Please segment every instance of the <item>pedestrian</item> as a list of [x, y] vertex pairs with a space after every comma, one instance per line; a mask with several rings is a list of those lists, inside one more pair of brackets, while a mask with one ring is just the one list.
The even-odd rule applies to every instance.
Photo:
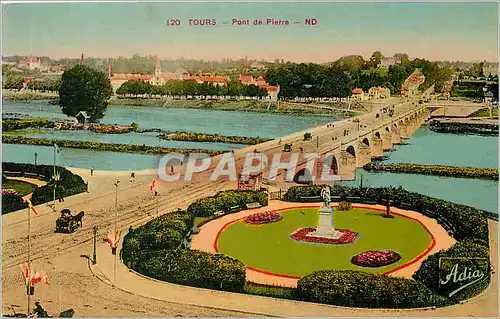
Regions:
[[133, 172], [131, 173], [130, 182], [134, 182], [135, 180], [135, 173]]
[[93, 176], [94, 170], [93, 166], [90, 171], [90, 175]]

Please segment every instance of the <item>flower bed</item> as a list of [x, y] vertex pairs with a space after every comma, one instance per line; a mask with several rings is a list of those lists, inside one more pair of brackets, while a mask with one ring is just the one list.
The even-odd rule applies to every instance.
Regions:
[[309, 234], [315, 231], [317, 229], [309, 227], [305, 228], [300, 228], [290, 235], [291, 238], [298, 241], [302, 241], [315, 243], [328, 244], [348, 244], [354, 242], [358, 235], [359, 234], [355, 232], [350, 230], [338, 229], [335, 230], [344, 234], [340, 238], [336, 239], [331, 238], [314, 236]]
[[385, 266], [395, 263], [401, 259], [401, 255], [394, 251], [390, 250], [381, 251], [379, 250], [371, 250], [360, 253], [356, 255], [351, 258], [351, 263], [358, 266], [363, 267], [368, 267], [373, 268]]
[[2, 196], [11, 195], [19, 195], [17, 191], [13, 189], [2, 189]]
[[278, 213], [272, 211], [268, 211], [268, 212], [259, 213], [248, 216], [245, 220], [246, 223], [251, 224], [267, 224], [276, 222], [282, 219], [282, 215]]

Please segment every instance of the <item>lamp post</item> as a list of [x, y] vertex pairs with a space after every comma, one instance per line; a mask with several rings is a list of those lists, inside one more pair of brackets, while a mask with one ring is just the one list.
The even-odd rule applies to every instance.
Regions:
[[93, 227], [93, 257], [92, 264], [94, 264], [95, 265], [97, 261], [96, 260], [96, 244], [98, 231], [98, 227], [99, 226], [95, 225]]
[[37, 157], [38, 155], [35, 151], [34, 156], [34, 164], [36, 167], [37, 163]]

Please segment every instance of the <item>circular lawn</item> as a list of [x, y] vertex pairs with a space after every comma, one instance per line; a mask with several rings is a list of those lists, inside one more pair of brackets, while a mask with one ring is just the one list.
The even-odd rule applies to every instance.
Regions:
[[[316, 270], [335, 269], [343, 269], [360, 270], [372, 273], [385, 273], [411, 261], [426, 251], [432, 243], [432, 237], [426, 229], [418, 221], [396, 214], [393, 218], [382, 218], [382, 212], [373, 210], [354, 208], [348, 211], [334, 211], [334, 218], [335, 228], [352, 230], [360, 234], [352, 244], [333, 245], [296, 241], [289, 236], [298, 229], [306, 227], [316, 227], [318, 216], [318, 208], [297, 208], [284, 210], [279, 212], [284, 217], [277, 222], [259, 225], [248, 224], [242, 219], [227, 226], [217, 240], [217, 248], [219, 252], [238, 259], [248, 267], [276, 274], [301, 277]], [[371, 250], [392, 250], [402, 256], [400, 260], [390, 265], [374, 268], [356, 266], [351, 262], [351, 258], [356, 255]]]

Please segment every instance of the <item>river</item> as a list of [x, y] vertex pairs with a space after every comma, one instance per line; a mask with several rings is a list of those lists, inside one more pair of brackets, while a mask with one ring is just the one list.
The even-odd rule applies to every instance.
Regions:
[[[434, 132], [423, 126], [407, 141], [408, 145], [399, 145], [393, 151], [384, 153], [389, 157], [384, 163], [403, 163], [465, 166], [483, 168], [498, 168], [498, 137], [490, 136], [443, 134]], [[385, 172], [379, 173], [367, 172], [359, 168], [356, 173], [356, 181], [341, 182], [345, 185], [359, 185], [363, 176], [363, 186], [377, 187], [382, 186], [401, 186], [407, 190], [450, 201], [497, 213], [498, 209], [498, 182], [483, 180], [394, 173]]]
[[[172, 109], [137, 107], [111, 107], [102, 122], [113, 124], [129, 124], [134, 121], [142, 128], [160, 128], [173, 131], [188, 131], [204, 133], [274, 138], [332, 121], [333, 119], [313, 116], [291, 116], [270, 114], [188, 109]], [[498, 138], [472, 135], [460, 135], [436, 133], [431, 131], [426, 127], [422, 127], [408, 140], [408, 144], [397, 146], [393, 151], [385, 153], [389, 158], [384, 162], [452, 165], [485, 168], [498, 168]], [[370, 173], [358, 168], [356, 181], [341, 182], [348, 185], [359, 185], [361, 175], [365, 186], [402, 186], [408, 190], [493, 212], [498, 212], [498, 183], [494, 181], [388, 173]], [[129, 171], [155, 168], [159, 156], [83, 150], [64, 148], [57, 157], [58, 165], [105, 170], [125, 170]], [[243, 147], [243, 145], [218, 143], [192, 143], [158, 140], [154, 134], [144, 134], [132, 133], [121, 135], [110, 135], [87, 132], [74, 132], [46, 132], [32, 136], [59, 139], [93, 140], [104, 142], [142, 144], [157, 146], [201, 148], [220, 150], [228, 150]], [[53, 164], [53, 148], [44, 146], [16, 145], [2, 145], [3, 161], [24, 162], [33, 163], [35, 151], [38, 155], [37, 162], [41, 164]], [[65, 118], [58, 107], [39, 101], [27, 103], [6, 101], [3, 107], [3, 112], [21, 113], [32, 117]]]

